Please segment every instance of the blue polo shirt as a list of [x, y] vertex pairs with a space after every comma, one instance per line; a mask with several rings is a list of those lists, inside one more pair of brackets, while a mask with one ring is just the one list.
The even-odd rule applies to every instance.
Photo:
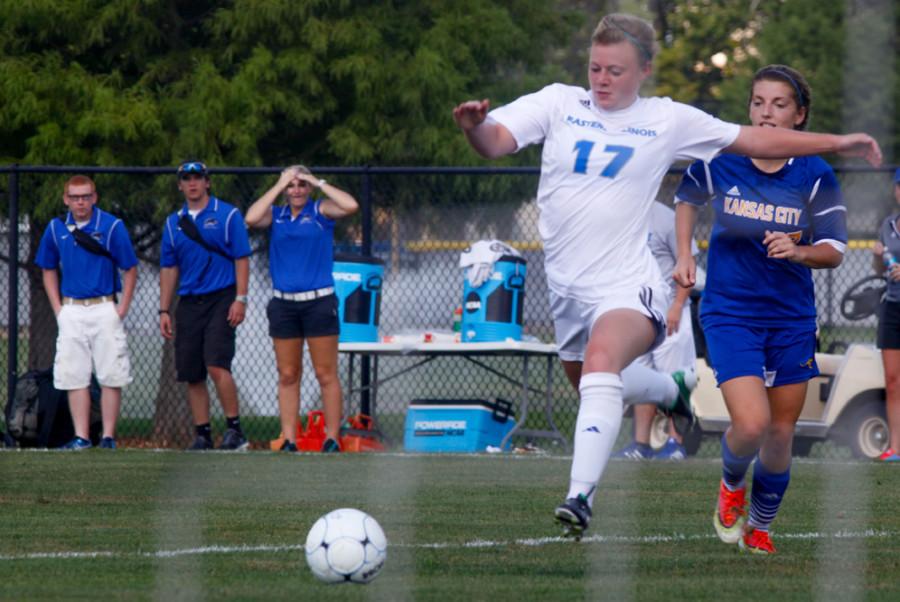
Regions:
[[180, 210], [168, 216], [165, 223], [161, 247], [160, 265], [164, 268], [176, 266], [179, 270], [179, 287], [178, 292], [179, 296], [207, 294], [235, 284], [235, 273], [233, 260], [249, 256], [251, 252], [246, 226], [240, 211], [234, 206], [211, 195], [206, 207], [193, 219], [201, 236], [207, 244], [225, 253], [231, 260], [208, 250], [192, 240], [179, 228], [178, 221], [183, 214], [189, 216], [187, 203]]
[[81, 299], [114, 294], [122, 289], [118, 269], [129, 270], [138, 263], [127, 230], [121, 220], [95, 206], [88, 222], [82, 229], [109, 251], [115, 261], [115, 266], [109, 258], [90, 252], [78, 244], [70, 230], [75, 228], [75, 222], [70, 212], [65, 219], [53, 218], [43, 234], [34, 262], [43, 269], [51, 270], [59, 268], [62, 273], [60, 291], [63, 296]]
[[320, 213], [321, 199], [314, 202], [307, 202], [296, 217], [292, 217], [289, 206], [272, 207], [272, 219], [269, 252], [270, 272], [274, 288], [283, 292], [303, 292], [333, 286], [333, 236], [335, 221]]

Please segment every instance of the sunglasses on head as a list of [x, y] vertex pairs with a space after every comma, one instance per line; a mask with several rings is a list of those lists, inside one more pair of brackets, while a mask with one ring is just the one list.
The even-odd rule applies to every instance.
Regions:
[[190, 175], [200, 175], [205, 177], [208, 173], [207, 166], [201, 162], [187, 162], [180, 165], [177, 171], [179, 177], [186, 180], [185, 176]]

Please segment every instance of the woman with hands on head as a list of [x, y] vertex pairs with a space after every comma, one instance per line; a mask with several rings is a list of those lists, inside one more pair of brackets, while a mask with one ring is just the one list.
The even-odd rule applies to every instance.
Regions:
[[[340, 426], [342, 418], [342, 391], [337, 369], [339, 324], [333, 276], [333, 234], [335, 221], [357, 212], [358, 204], [350, 194], [315, 176], [305, 166], [297, 165], [284, 170], [276, 183], [248, 209], [245, 220], [249, 227], [270, 228], [269, 263], [274, 295], [268, 304], [269, 333], [273, 340], [278, 373], [278, 398], [284, 444], [281, 451], [296, 451], [296, 434], [299, 409], [303, 346], [306, 341], [321, 391], [325, 416], [326, 438], [322, 452], [338, 452]], [[312, 189], [318, 189], [324, 198], [311, 198]], [[274, 205], [281, 195], [286, 204]]]
[[[579, 385], [580, 397], [569, 491], [554, 515], [568, 533], [579, 538], [591, 520], [593, 497], [621, 425], [623, 391], [626, 386], [619, 374], [636, 358], [658, 345], [665, 336], [665, 292], [667, 288], [646, 244], [650, 208], [669, 165], [680, 159], [711, 160], [721, 151], [768, 159], [832, 152], [861, 156], [878, 165], [882, 157], [877, 143], [867, 134], [834, 135], [806, 133], [783, 128], [749, 127], [726, 123], [692, 107], [664, 98], [638, 96], [641, 85], [651, 73], [656, 34], [648, 22], [628, 14], [607, 14], [593, 33], [588, 62], [588, 89], [555, 83], [492, 111], [488, 99], [463, 102], [453, 109], [453, 117], [474, 150], [485, 158], [497, 158], [533, 144], [543, 144], [541, 174], [537, 195], [539, 222], [559, 354], [569, 380]], [[694, 284], [694, 265], [686, 267], [685, 285]]]
[[[695, 261], [689, 247], [699, 207], [709, 202], [716, 212], [710, 239], [707, 276], [700, 313], [710, 361], [731, 418], [731, 425], [721, 439], [723, 472], [713, 524], [721, 540], [764, 555], [776, 552], [768, 533], [789, 484], [794, 428], [804, 405], [808, 381], [819, 374], [816, 364], [816, 304], [811, 269], [838, 267], [847, 243], [846, 212], [837, 178], [826, 162], [815, 156], [780, 158], [754, 155], [723, 154], [707, 163], [696, 162], [689, 167], [676, 194], [676, 224], [679, 252], [674, 278], [683, 286], [693, 284]], [[784, 65], [769, 65], [759, 70], [752, 80], [748, 105], [752, 131], [786, 134], [805, 129], [810, 116], [811, 90], [802, 74]], [[746, 472], [754, 463], [749, 520], [746, 516]]]

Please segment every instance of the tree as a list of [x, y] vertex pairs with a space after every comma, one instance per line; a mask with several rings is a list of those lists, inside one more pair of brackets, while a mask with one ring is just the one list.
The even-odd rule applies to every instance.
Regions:
[[[7, 162], [70, 165], [173, 165], [188, 157], [202, 157], [211, 165], [282, 165], [302, 159], [310, 165], [431, 165], [470, 164], [478, 161], [452, 123], [450, 109], [457, 101], [476, 96], [490, 96], [499, 102], [548, 81], [555, 69], [545, 61], [545, 49], [566, 38], [571, 21], [541, 0], [396, 2], [332, 0], [156, 0], [87, 0], [75, 3], [49, 0], [0, 3], [0, 160]], [[153, 262], [158, 252], [159, 223], [180, 201], [169, 176], [135, 185], [134, 179], [104, 177], [97, 181], [101, 196], [130, 226], [140, 257]], [[29, 180], [22, 185], [21, 213], [28, 216], [32, 234], [28, 265], [33, 329], [28, 363], [45, 366], [52, 356], [54, 321], [40, 285], [40, 272], [31, 264], [38, 238], [51, 217], [59, 213], [63, 176]], [[462, 193], [490, 198], [513, 189], [501, 180]], [[405, 190], [383, 203], [416, 199], [414, 191]], [[160, 403], [178, 403], [172, 394], [160, 391]], [[510, 163], [533, 161], [534, 154], [509, 158]], [[170, 366], [165, 365], [160, 381], [168, 382]]]

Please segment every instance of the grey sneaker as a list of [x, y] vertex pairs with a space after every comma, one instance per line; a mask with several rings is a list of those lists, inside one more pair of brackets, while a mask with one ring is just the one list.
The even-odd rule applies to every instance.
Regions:
[[187, 451], [202, 451], [209, 450], [213, 449], [213, 445], [211, 440], [205, 437], [197, 435], [195, 439], [191, 446], [187, 447]]
[[220, 450], [243, 451], [249, 447], [249, 443], [243, 434], [234, 429], [227, 429], [224, 435], [221, 443], [219, 447]]
[[564, 527], [564, 536], [569, 537], [573, 537], [576, 541], [580, 540], [584, 532], [588, 528], [592, 515], [592, 511], [588, 503], [587, 497], [580, 493], [577, 497], [569, 498], [562, 504], [556, 508], [555, 513], [556, 522]]

